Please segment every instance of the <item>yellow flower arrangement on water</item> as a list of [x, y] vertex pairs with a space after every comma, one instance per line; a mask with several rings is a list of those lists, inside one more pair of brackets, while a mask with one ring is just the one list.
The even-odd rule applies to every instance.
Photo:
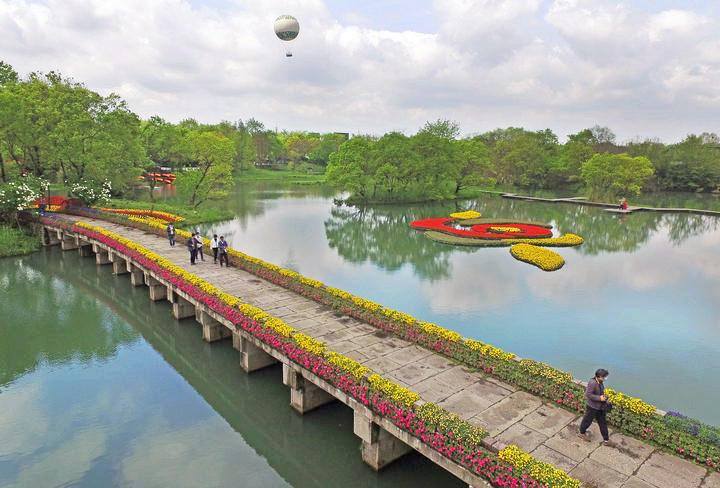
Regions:
[[638, 398], [632, 397], [616, 391], [610, 388], [606, 388], [605, 391], [609, 402], [615, 406], [623, 408], [640, 415], [647, 416], [654, 416], [657, 412], [656, 407], [643, 401]]
[[581, 488], [581, 482], [571, 477], [564, 471], [544, 462], [536, 460], [535, 458], [515, 445], [509, 445], [498, 452], [498, 457], [502, 460], [514, 466], [518, 469], [527, 473], [538, 481], [545, 483], [550, 487], [557, 488]]
[[473, 210], [468, 210], [461, 212], [455, 212], [450, 214], [451, 218], [459, 220], [479, 218], [482, 214], [478, 212]]
[[517, 227], [507, 226], [491, 226], [487, 229], [491, 232], [500, 233], [518, 233], [522, 231], [521, 229]]
[[560, 269], [565, 263], [564, 259], [558, 254], [553, 251], [530, 244], [524, 243], [511, 245], [510, 254], [516, 259], [527, 263], [532, 264], [545, 271], [554, 271]]

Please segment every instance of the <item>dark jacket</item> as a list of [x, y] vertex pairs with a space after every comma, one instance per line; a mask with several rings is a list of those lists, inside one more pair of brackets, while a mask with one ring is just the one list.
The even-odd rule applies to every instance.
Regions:
[[598, 410], [605, 410], [606, 402], [600, 400], [600, 396], [604, 394], [605, 389], [604, 384], [599, 383], [594, 377], [588, 383], [585, 392], [585, 396], [587, 405], [592, 408]]

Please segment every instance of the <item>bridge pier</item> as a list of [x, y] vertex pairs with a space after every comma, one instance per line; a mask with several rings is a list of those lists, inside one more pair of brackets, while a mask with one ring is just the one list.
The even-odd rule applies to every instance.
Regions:
[[121, 275], [126, 274], [130, 271], [127, 270], [127, 263], [125, 259], [114, 253], [109, 253], [109, 258], [112, 263], [113, 273], [115, 275]]
[[207, 342], [213, 342], [231, 337], [232, 333], [224, 324], [216, 320], [204, 311], [200, 311], [199, 316], [199, 321], [202, 326], [202, 333], [203, 339]]
[[42, 245], [47, 247], [56, 245], [60, 244], [60, 239], [56, 231], [47, 229], [48, 228], [43, 227], [41, 236], [42, 238]]
[[93, 245], [93, 251], [95, 252], [96, 264], [99, 265], [106, 265], [111, 263], [109, 258], [109, 254], [107, 250], [97, 245]]
[[355, 434], [362, 439], [361, 453], [363, 461], [376, 471], [378, 471], [388, 464], [392, 462], [413, 450], [410, 446], [394, 436], [374, 422], [360, 411], [354, 409], [354, 421], [353, 426]]
[[130, 275], [131, 282], [132, 286], [136, 287], [144, 285], [145, 283], [143, 270], [134, 265], [130, 261], [126, 261], [126, 268]]
[[165, 285], [161, 283], [149, 274], [150, 273], [145, 272], [144, 274], [145, 282], [149, 289], [149, 296], [152, 301], [159, 301], [167, 299], [167, 289]]
[[283, 363], [283, 383], [290, 387], [291, 397], [290, 405], [294, 409], [302, 414], [336, 400], [336, 398], [303, 377], [300, 372], [294, 369], [290, 365]]
[[167, 298], [172, 304], [172, 312], [175, 319], [179, 320], [196, 316], [195, 306], [193, 304], [182, 297], [169, 287], [167, 289]]
[[82, 257], [92, 257], [94, 253], [93, 254], [92, 246], [91, 244], [84, 241], [80, 241], [80, 246], [78, 247], [79, 255]]
[[73, 250], [78, 249], [79, 245], [76, 237], [65, 233], [63, 233], [60, 243], [61, 245], [61, 249], [65, 251], [68, 250]]
[[232, 333], [233, 341], [233, 347], [240, 352], [240, 363], [241, 367], [246, 373], [250, 373], [277, 363], [277, 359], [270, 355], [260, 348], [255, 345], [236, 331]]

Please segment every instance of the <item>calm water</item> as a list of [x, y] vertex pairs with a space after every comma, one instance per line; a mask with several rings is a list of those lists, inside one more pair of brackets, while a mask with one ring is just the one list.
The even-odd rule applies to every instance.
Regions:
[[194, 320], [174, 321], [167, 303], [150, 303], [145, 288], [131, 289], [127, 276], [113, 277], [108, 266], [98, 269], [92, 259], [80, 259], [76, 253], [52, 249], [22, 258], [0, 259], [0, 486], [37, 487], [76, 486], [168, 486], [317, 487], [346, 486], [374, 487], [414, 487], [421, 483], [452, 487], [463, 485], [419, 455], [412, 455], [378, 475], [361, 463], [358, 438], [352, 433], [352, 411], [341, 405], [329, 405], [302, 417], [289, 408], [289, 392], [281, 383], [281, 370], [275, 367], [249, 375], [240, 372], [237, 353], [227, 342], [206, 345]]
[[[238, 218], [205, 228], [225, 235], [234, 247], [339, 287], [494, 344], [525, 357], [542, 360], [569, 371], [580, 378], [589, 378], [600, 365], [611, 371], [610, 385], [641, 397], [665, 409], [677, 410], [720, 425], [720, 390], [716, 376], [720, 366], [720, 219], [692, 215], [640, 213], [620, 217], [592, 208], [561, 204], [542, 204], [510, 200], [492, 196], [466, 202], [401, 206], [378, 206], [362, 209], [333, 206], [332, 192], [321, 189], [284, 189], [268, 185], [254, 185], [241, 188], [229, 202]], [[502, 217], [550, 222], [561, 232], [576, 232], [587, 239], [583, 247], [558, 250], [566, 259], [565, 268], [549, 274], [513, 259], [507, 249], [468, 249], [435, 243], [407, 227], [413, 219], [445, 215], [464, 208], [474, 208], [487, 217]], [[666, 195], [643, 197], [644, 203], [664, 206], [683, 204], [717, 208], [717, 196]]]

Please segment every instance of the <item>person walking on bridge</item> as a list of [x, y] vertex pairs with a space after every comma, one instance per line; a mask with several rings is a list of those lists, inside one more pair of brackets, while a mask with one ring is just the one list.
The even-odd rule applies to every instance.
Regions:
[[166, 230], [169, 242], [171, 247], [175, 247], [175, 242], [176, 232], [173, 223], [169, 223], [166, 228]]
[[187, 247], [190, 254], [190, 261], [191, 265], [195, 265], [196, 258], [197, 254], [196, 242], [195, 237], [196, 236], [192, 235], [191, 236], [187, 241]]
[[225, 236], [220, 236], [220, 240], [218, 242], [220, 265], [222, 267], [223, 260], [227, 268], [229, 266], [228, 257], [228, 244], [224, 237]]
[[596, 371], [594, 377], [588, 382], [585, 393], [586, 405], [586, 412], [581, 422], [579, 429], [578, 436], [586, 441], [590, 441], [587, 430], [595, 419], [597, 421], [603, 440], [603, 445], [612, 447], [612, 443], [609, 439], [606, 417], [607, 412], [611, 411], [612, 405], [608, 400], [605, 390], [604, 382], [610, 373], [606, 370], [601, 368]]
[[210, 242], [210, 247], [212, 251], [213, 255], [214, 263], [217, 263], [218, 255], [218, 249], [219, 243], [217, 234], [214, 234], [213, 237]]

